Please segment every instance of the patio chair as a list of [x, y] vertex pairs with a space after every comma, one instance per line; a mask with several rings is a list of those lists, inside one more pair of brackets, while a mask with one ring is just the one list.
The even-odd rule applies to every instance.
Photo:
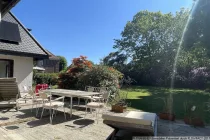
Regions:
[[93, 101], [86, 104], [86, 108], [85, 117], [87, 113], [87, 108], [90, 108], [91, 110], [92, 113], [92, 109], [95, 109], [97, 124], [98, 122], [98, 117], [97, 117], [100, 111], [100, 109], [105, 108], [106, 108], [106, 107], [110, 93], [110, 91], [107, 91], [102, 94], [102, 98], [99, 100], [95, 102]]
[[137, 134], [152, 136], [156, 136], [157, 134], [157, 116], [155, 113], [143, 112], [133, 111], [129, 111], [131, 112], [123, 113], [119, 113], [107, 112], [102, 115], [103, 120], [104, 119], [103, 123], [113, 128], [114, 128], [114, 130], [110, 136], [106, 139], [109, 140], [114, 139], [117, 134], [124, 131], [125, 132], [129, 132]]
[[49, 97], [49, 102], [45, 102], [46, 99], [48, 99], [48, 94], [45, 92], [46, 93], [42, 92], [40, 93], [39, 93], [41, 98], [43, 99], [43, 104], [42, 106], [43, 110], [42, 108], [41, 118], [42, 118], [44, 110], [47, 109], [49, 109], [50, 113], [50, 122], [52, 125], [52, 121], [55, 113], [56, 116], [56, 112], [59, 107], [63, 107], [64, 114], [65, 120], [66, 118], [64, 103], [64, 98], [65, 98], [64, 96], [57, 98], [53, 100], [52, 99], [51, 100], [52, 96]]
[[[30, 92], [28, 91], [33, 89], [31, 87], [27, 87], [25, 84], [23, 87], [23, 93], [21, 93], [21, 98], [26, 101], [25, 102], [26, 104], [27, 100], [32, 99], [32, 96], [28, 93]], [[25, 93], [24, 95], [22, 94]]]
[[[16, 102], [17, 111], [22, 105], [23, 107], [22, 101], [26, 101], [24, 102], [26, 103], [27, 99], [29, 101], [31, 101], [31, 112], [32, 112], [35, 105], [36, 109], [36, 116], [38, 115], [39, 107], [38, 109], [38, 104], [42, 104], [43, 100], [43, 99], [38, 96], [36, 96], [35, 92], [31, 89], [29, 89], [27, 94], [26, 95], [22, 97], [17, 99]], [[46, 102], [49, 100], [47, 99], [44, 101]], [[27, 104], [25, 104], [25, 105], [29, 105]]]
[[16, 102], [15, 104], [16, 98], [20, 96], [20, 93], [17, 82], [16, 83], [16, 78], [0, 78], [0, 103], [1, 101], [0, 107], [12, 107], [16, 106]]
[[[95, 99], [91, 97], [93, 96], [81, 96], [83, 97], [78, 97], [78, 107], [80, 104], [80, 98], [86, 99], [85, 100], [85, 104], [86, 104], [88, 100]], [[86, 88], [85, 86], [85, 91], [90, 92], [96, 92], [97, 90], [97, 88], [95, 87], [87, 86]], [[95, 97], [94, 95], [93, 97]], [[97, 98], [97, 97], [96, 96], [96, 98]]]

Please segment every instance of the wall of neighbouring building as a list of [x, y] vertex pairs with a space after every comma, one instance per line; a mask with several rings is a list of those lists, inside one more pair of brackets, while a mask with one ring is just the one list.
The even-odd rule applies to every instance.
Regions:
[[40, 67], [44, 68], [46, 70], [43, 72], [48, 73], [59, 73], [59, 65], [60, 61], [59, 60], [55, 60], [46, 59], [42, 60], [37, 61], [37, 66]]
[[29, 87], [33, 86], [32, 85], [33, 69], [33, 58], [31, 57], [24, 57], [9, 55], [4, 55], [0, 54], [0, 59], [5, 59], [14, 60], [13, 75], [13, 77], [16, 77], [17, 79], [18, 84], [20, 91], [23, 91], [23, 86], [25, 85]]

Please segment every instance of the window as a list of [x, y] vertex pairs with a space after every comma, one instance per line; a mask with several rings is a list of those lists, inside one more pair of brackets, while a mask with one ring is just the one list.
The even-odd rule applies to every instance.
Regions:
[[11, 77], [13, 77], [13, 67], [14, 61], [12, 60], [0, 59], [0, 78]]
[[43, 60], [39, 60], [37, 63], [37, 65], [41, 67], [42, 65], [43, 67]]

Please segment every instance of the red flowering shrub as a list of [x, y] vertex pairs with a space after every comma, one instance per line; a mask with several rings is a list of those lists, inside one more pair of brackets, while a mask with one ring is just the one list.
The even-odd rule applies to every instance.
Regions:
[[83, 56], [78, 57], [80, 58], [74, 58], [71, 65], [69, 67], [65, 73], [61, 73], [59, 76], [58, 84], [59, 88], [68, 89], [84, 89], [85, 86], [107, 87], [110, 87], [119, 88], [119, 79], [123, 77], [123, 74], [120, 72], [111, 67], [104, 66], [98, 65], [100, 66], [93, 66], [93, 65], [89, 60], [88, 62], [87, 57]]
[[58, 83], [59, 88], [68, 89], [73, 89], [77, 87], [78, 79], [78, 75], [79, 75], [83, 72], [87, 70], [92, 68], [93, 64], [89, 61], [88, 61], [86, 56], [81, 56], [77, 58], [75, 58], [72, 60], [72, 64], [70, 65], [65, 73], [61, 73], [59, 76]]

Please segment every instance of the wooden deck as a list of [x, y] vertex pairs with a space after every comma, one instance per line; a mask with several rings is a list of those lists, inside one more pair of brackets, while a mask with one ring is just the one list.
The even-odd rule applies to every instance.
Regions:
[[[64, 119], [63, 112], [58, 112], [56, 117], [53, 120], [53, 125], [50, 124], [49, 116], [49, 112], [45, 111], [43, 118], [35, 117], [35, 109], [31, 112], [30, 106], [23, 106], [18, 112], [14, 109], [0, 109], [0, 140], [60, 140], [105, 140], [113, 130], [112, 128], [104, 124], [101, 116], [98, 123], [94, 122], [95, 118], [95, 113], [89, 114], [88, 113], [84, 120], [84, 108], [77, 109], [75, 107], [73, 111], [73, 116], [71, 119], [69, 114], [67, 114], [67, 120]], [[173, 122], [158, 120], [158, 136], [210, 136], [210, 127], [202, 128], [196, 128], [186, 125], [181, 122], [177, 121], [178, 122]], [[66, 107], [66, 111], [69, 111], [68, 107]], [[41, 109], [38, 114], [41, 115]]]
[[[105, 139], [113, 130], [113, 129], [103, 124], [102, 118], [98, 123], [94, 122], [94, 113], [90, 114], [83, 118], [85, 112], [82, 110], [74, 110], [72, 119], [67, 113], [67, 120], [64, 119], [63, 112], [58, 112], [56, 116], [53, 120], [52, 126], [49, 122], [49, 116], [47, 111], [45, 111], [43, 118], [35, 117], [35, 110], [31, 113], [30, 106], [25, 106], [17, 112], [13, 109], [8, 110], [6, 109], [2, 110], [0, 114], [0, 140], [38, 140], [36, 139], [43, 140], [52, 140], [56, 139], [67, 140], [84, 140], [82, 139], [91, 140], [96, 140]], [[41, 112], [39, 110], [39, 115]]]

